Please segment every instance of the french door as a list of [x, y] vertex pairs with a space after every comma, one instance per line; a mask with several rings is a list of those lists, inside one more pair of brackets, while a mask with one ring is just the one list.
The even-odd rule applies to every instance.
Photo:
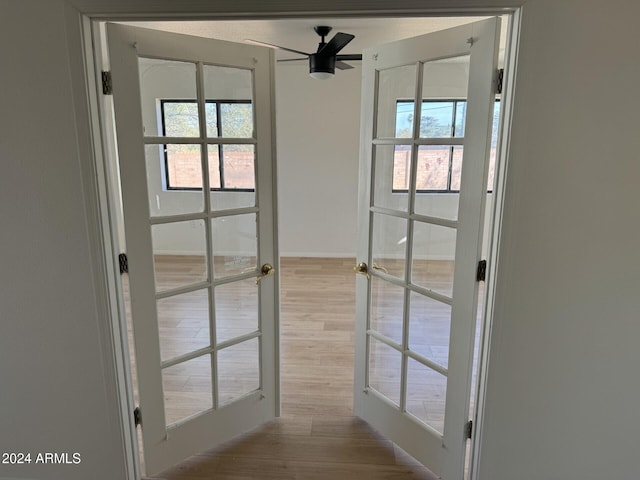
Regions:
[[354, 411], [445, 480], [463, 479], [478, 294], [477, 269], [481, 254], [487, 184], [500, 20], [494, 18], [365, 50], [363, 56], [362, 123], [357, 268], [356, 341]]
[[146, 474], [155, 473], [279, 415], [278, 340], [278, 312], [276, 214], [274, 188], [273, 53], [271, 49], [109, 24], [107, 28], [129, 271], [130, 290]]

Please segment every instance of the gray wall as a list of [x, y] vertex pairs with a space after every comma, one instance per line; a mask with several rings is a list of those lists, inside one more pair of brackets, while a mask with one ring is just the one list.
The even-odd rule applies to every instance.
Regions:
[[[0, 463], [0, 478], [61, 479], [124, 479], [124, 463], [117, 398], [113, 380], [111, 352], [104, 350], [106, 326], [96, 295], [90, 247], [90, 227], [86, 218], [88, 205], [82, 183], [81, 162], [91, 161], [80, 153], [89, 138], [77, 136], [86, 129], [86, 120], [76, 122], [73, 90], [79, 88], [67, 48], [67, 34], [78, 45], [76, 23], [65, 23], [66, 9], [63, 1], [0, 1], [0, 98], [0, 297], [0, 452], [32, 452], [32, 464], [12, 466]], [[81, 453], [79, 465], [36, 465], [36, 453]]]
[[639, 135], [640, 121], [639, 3], [630, 1], [548, 1], [528, 2], [525, 7], [504, 223], [504, 233], [489, 373], [481, 478], [487, 480], [640, 479], [640, 408], [639, 348], [640, 330], [640, 187]]
[[[640, 325], [640, 265], [639, 152], [640, 66], [638, 59], [640, 5], [632, 0], [528, 0], [525, 9], [497, 297], [480, 472], [482, 480], [575, 479], [639, 479], [640, 380], [638, 376]], [[0, 237], [3, 249], [0, 276], [0, 446], [2, 451], [80, 451], [84, 462], [76, 467], [0, 466], [0, 478], [123, 479], [123, 454], [116, 425], [118, 406], [112, 387], [109, 354], [95, 292], [86, 208], [91, 204], [82, 186], [80, 164], [91, 160], [81, 152], [87, 118], [74, 118], [73, 91], [79, 78], [73, 71], [67, 46], [78, 47], [78, 37], [65, 22], [62, 1], [28, 0], [23, 2], [0, 0], [1, 116]], [[104, 0], [73, 0], [77, 3], [134, 9], [148, 3], [141, 0], [117, 3]], [[398, 1], [392, 7], [427, 7], [438, 2]], [[188, 2], [193, 8], [218, 8], [209, 2]], [[477, 5], [483, 3], [466, 0], [455, 4]]]

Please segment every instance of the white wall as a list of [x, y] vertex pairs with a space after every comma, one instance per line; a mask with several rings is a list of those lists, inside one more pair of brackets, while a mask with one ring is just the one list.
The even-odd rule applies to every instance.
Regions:
[[279, 64], [276, 74], [276, 110], [278, 165], [279, 225], [280, 253], [284, 256], [322, 256], [355, 257], [355, 249], [358, 164], [359, 159], [360, 107], [360, 92], [361, 72], [358, 62], [352, 62], [355, 68], [337, 72], [334, 78], [324, 81], [312, 79], [308, 73], [308, 65], [302, 61], [299, 65]]
[[[637, 58], [639, 5], [633, 0], [528, 0], [525, 11], [504, 227], [480, 476], [481, 480], [580, 480], [640, 478], [639, 408], [640, 383], [638, 379], [640, 324], [640, 254], [640, 190], [637, 185], [640, 174], [638, 127], [640, 68]], [[123, 478], [123, 454], [116, 431], [118, 403], [104, 386], [110, 358], [99, 349], [109, 342], [100, 335], [97, 319], [103, 312], [95, 303], [85, 207], [91, 203], [81, 185], [79, 145], [88, 137], [77, 138], [74, 127], [86, 126], [86, 118], [74, 118], [70, 81], [81, 77], [70, 74], [65, 25], [59, 1], [32, 0], [12, 2], [0, 1], [1, 104], [0, 155], [2, 163], [0, 215], [2, 241], [0, 367], [0, 446], [3, 451], [35, 449], [85, 451], [81, 467], [41, 468], [35, 465], [12, 469], [0, 464], [0, 477], [43, 479]], [[72, 0], [99, 9], [144, 9], [145, 1]], [[392, 8], [426, 8], [444, 3], [397, 1]], [[220, 2], [207, 8], [240, 8], [236, 2]], [[323, 8], [340, 10], [340, 3], [324, 0]], [[69, 31], [69, 43], [77, 49], [80, 37]], [[323, 9], [312, 1], [291, 8]], [[283, 203], [280, 214], [301, 214]], [[460, 0], [446, 5], [481, 5], [471, 0]], [[388, 3], [369, 3], [388, 10]]]
[[[105, 331], [95, 293], [85, 197], [81, 177], [81, 162], [90, 160], [80, 156], [82, 145], [88, 138], [78, 138], [72, 91], [81, 88], [82, 77], [73, 77], [67, 42], [68, 34], [78, 48], [77, 25], [65, 23], [65, 4], [60, 1], [0, 1], [0, 163], [2, 172], [0, 176], [0, 319], [0, 452], [32, 452], [32, 464], [13, 466], [0, 463], [0, 478], [17, 478], [70, 480], [91, 478], [109, 480], [124, 478], [124, 452], [121, 443], [118, 406], [114, 385], [111, 352], [103, 351]], [[34, 464], [38, 452], [81, 453], [81, 463], [77, 465], [50, 465]], [[87, 120], [80, 120], [77, 128], [86, 128]]]
[[504, 223], [504, 232], [487, 392], [487, 416], [483, 435], [481, 473], [482, 480], [590, 480], [603, 479], [629, 480], [640, 478], [640, 408], [639, 342], [640, 336], [640, 187], [639, 137], [640, 117], [639, 3], [634, 1], [566, 1], [542, 0], [528, 2], [525, 7]]

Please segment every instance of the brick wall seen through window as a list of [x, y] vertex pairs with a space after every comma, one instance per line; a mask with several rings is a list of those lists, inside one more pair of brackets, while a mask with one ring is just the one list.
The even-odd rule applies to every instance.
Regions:
[[[211, 144], [207, 145], [207, 156], [209, 168], [209, 179], [211, 190], [228, 191], [255, 191], [255, 149], [253, 144], [230, 143], [222, 145]], [[205, 104], [206, 137], [240, 138], [245, 139], [253, 137], [253, 110], [250, 100], [207, 100]], [[164, 167], [165, 189], [170, 190], [202, 190], [203, 183], [201, 145], [168, 143], [164, 147]], [[193, 100], [160, 100], [160, 110], [163, 136], [172, 137], [199, 137], [200, 133], [197, 103]]]
[[[443, 138], [443, 145], [419, 145], [417, 155], [417, 168], [416, 189], [417, 193], [458, 193], [460, 186], [463, 152], [463, 147], [458, 145], [446, 145], [446, 138], [463, 138], [466, 115], [466, 100], [424, 100], [421, 105], [420, 138]], [[393, 193], [408, 192], [410, 179], [411, 145], [395, 145], [393, 155]], [[396, 104], [396, 125], [395, 134], [396, 138], [411, 138], [413, 129], [414, 102], [410, 100], [399, 100]], [[497, 131], [500, 108], [500, 104], [497, 99], [494, 110], [490, 155], [490, 162], [488, 184], [491, 191], [495, 173], [495, 158], [497, 146]]]

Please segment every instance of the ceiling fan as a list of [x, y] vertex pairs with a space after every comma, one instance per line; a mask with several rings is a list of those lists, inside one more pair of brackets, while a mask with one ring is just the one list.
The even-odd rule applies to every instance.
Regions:
[[[341, 32], [336, 33], [329, 42], [325, 42], [325, 38], [333, 28], [329, 26], [315, 26], [314, 30], [322, 38], [315, 53], [309, 53], [281, 46], [253, 40], [247, 40], [247, 42], [279, 49], [306, 56], [308, 57], [309, 64], [310, 76], [317, 79], [327, 79], [332, 77], [335, 73], [335, 69], [344, 70], [354, 68], [343, 61], [351, 61], [362, 60], [362, 54], [338, 54], [349, 42], [355, 38], [354, 35]], [[284, 62], [306, 60], [303, 58], [290, 59], [278, 60]]]

